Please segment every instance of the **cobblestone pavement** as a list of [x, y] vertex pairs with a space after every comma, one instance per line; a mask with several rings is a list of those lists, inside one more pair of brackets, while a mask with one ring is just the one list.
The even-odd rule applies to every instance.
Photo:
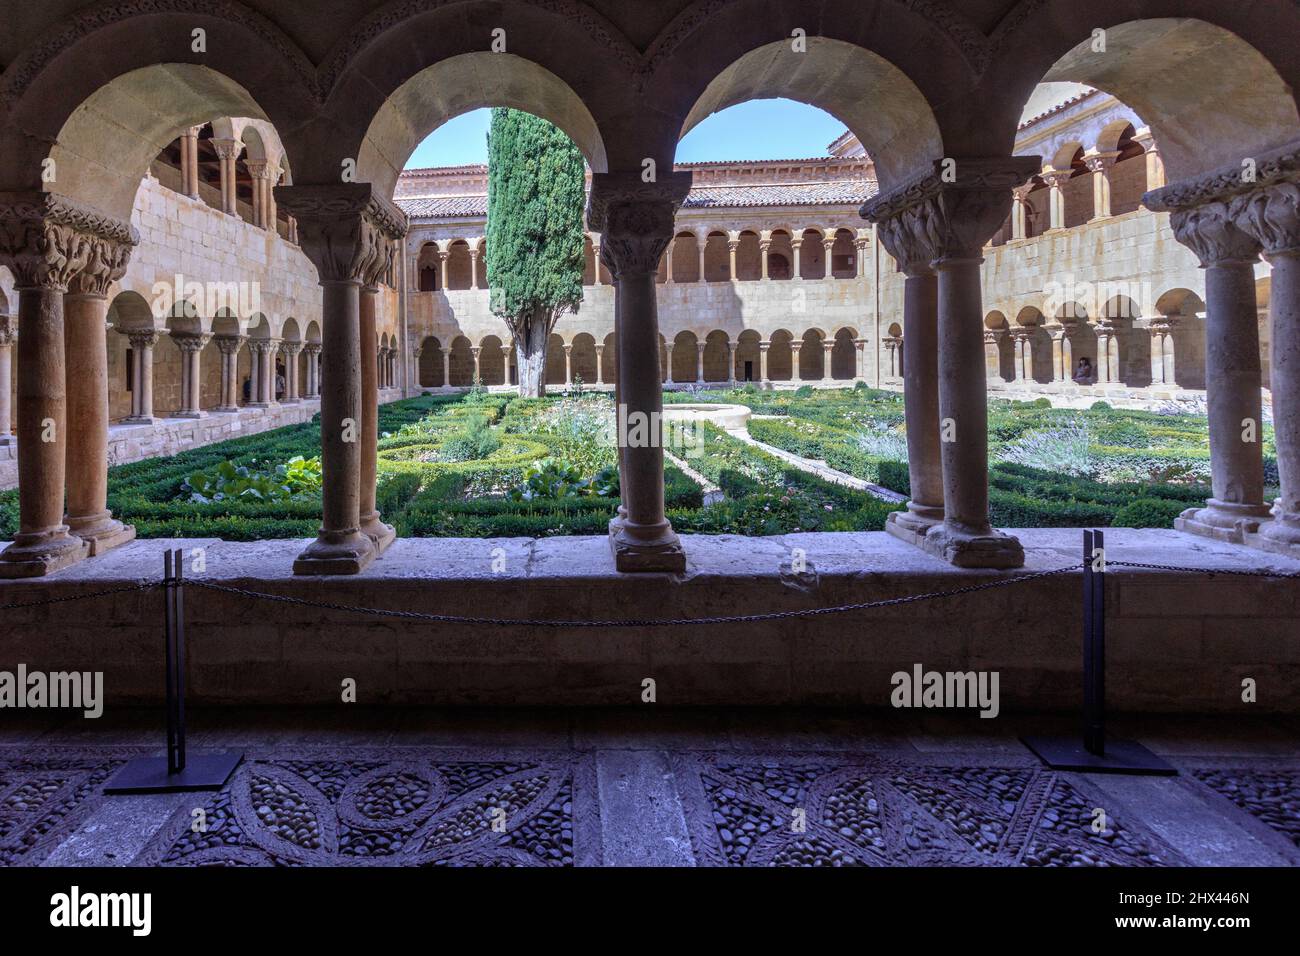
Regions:
[[101, 786], [127, 758], [160, 753], [157, 714], [130, 711], [98, 720], [11, 720], [0, 726], [0, 865], [469, 866], [678, 865], [737, 866], [862, 865], [1061, 866], [1300, 865], [1300, 720], [1188, 718], [1119, 721], [1115, 731], [1137, 737], [1180, 769], [1178, 778], [1087, 776], [1045, 770], [1016, 739], [1019, 733], [1069, 731], [1060, 718], [1009, 717], [990, 721], [819, 711], [354, 711], [349, 712], [205, 713], [191, 715], [191, 750], [238, 748], [245, 762], [218, 793], [105, 797]]

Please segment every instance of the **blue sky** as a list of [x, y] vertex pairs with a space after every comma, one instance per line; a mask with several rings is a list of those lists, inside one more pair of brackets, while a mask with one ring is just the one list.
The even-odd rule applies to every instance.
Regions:
[[[677, 161], [688, 162], [815, 157], [826, 155], [826, 146], [846, 130], [844, 125], [825, 112], [811, 106], [784, 99], [750, 101], [719, 112], [707, 118], [692, 130], [679, 144]], [[486, 163], [486, 138], [490, 117], [489, 109], [479, 109], [451, 119], [423, 141], [408, 160], [407, 168]]]

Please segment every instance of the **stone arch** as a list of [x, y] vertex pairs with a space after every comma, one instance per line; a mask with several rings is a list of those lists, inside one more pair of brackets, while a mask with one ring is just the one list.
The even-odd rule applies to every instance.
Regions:
[[826, 265], [823, 244], [824, 233], [821, 229], [814, 227], [805, 227], [800, 234], [802, 242], [798, 257], [800, 276], [804, 279], [820, 279], [826, 277]]
[[471, 289], [473, 285], [473, 262], [470, 253], [470, 242], [465, 239], [455, 239], [448, 243], [448, 260], [446, 264], [448, 291], [461, 291]]
[[684, 330], [677, 333], [673, 340], [672, 361], [672, 378], [675, 383], [693, 383], [697, 381], [698, 339], [694, 331]]
[[581, 332], [573, 336], [570, 357], [572, 375], [575, 381], [580, 377], [584, 387], [595, 384], [597, 377], [597, 357], [595, 349], [596, 340], [592, 334]]
[[[1293, 92], [1298, 68], [1291, 54], [1282, 55], [1276, 39], [1285, 30], [1293, 37], [1300, 28], [1300, 14], [1295, 9], [1270, 11], [1269, 16], [1253, 16], [1249, 9], [1222, 5], [1209, 12], [1217, 22], [1187, 17], [1122, 19], [1095, 5], [1086, 9], [1030, 10], [1017, 27], [1017, 42], [1009, 43], [983, 85], [993, 98], [1011, 94], [1022, 106], [1031, 89], [1030, 79], [1037, 70], [1042, 82], [1076, 82], [1110, 93], [1139, 115], [1149, 124], [1170, 180], [1193, 178], [1225, 165], [1238, 165], [1242, 156], [1261, 156], [1296, 139], [1300, 124]], [[1094, 29], [1104, 28], [1105, 52], [1094, 50]], [[1005, 142], [1013, 141], [1014, 129], [1005, 130]]]
[[730, 256], [728, 245], [728, 236], [725, 231], [718, 229], [710, 229], [705, 232], [704, 243], [704, 282], [720, 282], [728, 280], [730, 266], [729, 262]]
[[835, 332], [831, 357], [831, 363], [830, 374], [826, 377], [837, 380], [851, 380], [857, 377], [857, 347], [855, 341], [858, 335], [853, 328], [842, 327]]
[[736, 254], [736, 280], [741, 281], [754, 281], [761, 279], [762, 264], [758, 233], [753, 230], [746, 229], [739, 233]]
[[465, 335], [457, 335], [451, 341], [449, 357], [448, 380], [447, 385], [453, 387], [468, 387], [474, 385], [474, 365], [471, 342]]
[[426, 336], [421, 341], [417, 373], [417, 384], [423, 388], [431, 388], [442, 387], [446, 384], [443, 379], [443, 359], [440, 340], [434, 336]]
[[789, 381], [795, 378], [793, 366], [793, 352], [791, 347], [793, 340], [793, 334], [784, 329], [778, 329], [771, 333], [769, 340], [770, 344], [768, 358], [768, 376], [771, 381]]
[[824, 353], [823, 344], [825, 336], [819, 329], [811, 328], [804, 331], [799, 352], [798, 372], [794, 377], [801, 381], [817, 381], [825, 378], [824, 367]]
[[480, 352], [479, 360], [480, 368], [480, 383], [485, 386], [508, 384], [507, 377], [507, 355], [501, 338], [495, 335], [487, 335], [479, 342]]
[[693, 231], [685, 230], [677, 232], [672, 243], [672, 281], [677, 282], [695, 282], [700, 280], [699, 238]]
[[[392, 196], [401, 170], [419, 143], [447, 120], [474, 109], [489, 106], [504, 106], [522, 110], [552, 122], [574, 141], [592, 170], [603, 173], [608, 167], [604, 142], [588, 106], [567, 82], [540, 64], [515, 53], [483, 51], [440, 57], [441, 40], [430, 39], [428, 44], [411, 44], [408, 39], [413, 23], [405, 22], [406, 37], [395, 27], [375, 46], [390, 49], [391, 56], [386, 61], [374, 60], [369, 52], [357, 59], [330, 103], [349, 112], [349, 97], [359, 97], [353, 109], [368, 114], [364, 137], [356, 149], [358, 180], [372, 182], [383, 197]], [[359, 65], [367, 60], [377, 64], [381, 77]]]
[[714, 329], [705, 335], [703, 361], [703, 379], [707, 382], [727, 382], [731, 376], [729, 370], [730, 354], [730, 338], [724, 330]]
[[600, 358], [603, 382], [608, 385], [614, 384], [617, 380], [617, 353], [614, 334], [612, 332], [607, 334], [604, 340], [602, 352]]
[[564, 341], [561, 335], [552, 332], [548, 339], [545, 367], [545, 384], [563, 386], [565, 382], [565, 362]]
[[759, 332], [753, 329], [746, 329], [737, 335], [736, 346], [736, 380], [744, 382], [759, 382], [761, 378], [761, 356], [759, 347], [762, 337]]
[[426, 292], [442, 291], [442, 284], [441, 251], [438, 243], [432, 240], [427, 240], [421, 244], [416, 257], [416, 274], [415, 291]]
[[[852, 131], [875, 162], [883, 192], [903, 182], [943, 154], [942, 137], [930, 103], [910, 77], [884, 55], [851, 42], [824, 36], [807, 36], [805, 52], [795, 52], [788, 38], [748, 49], [701, 85], [696, 99], [679, 131], [679, 139], [711, 114], [752, 99], [784, 97], [818, 107], [836, 117]], [[711, 64], [746, 42], [744, 38], [757, 32], [750, 25], [727, 39], [715, 33], [710, 34], [711, 51], [695, 64], [679, 56], [675, 82], [687, 90], [692, 78], [708, 71]], [[825, 17], [821, 27], [824, 33], [849, 24], [853, 17]], [[903, 28], [893, 37], [878, 37], [885, 44], [902, 38]]]
[[791, 229], [781, 228], [772, 230], [768, 255], [769, 265], [769, 279], [776, 280], [788, 280], [793, 278], [793, 253], [791, 240], [793, 233]]
[[990, 380], [1012, 381], [1014, 377], [1014, 348], [1010, 333], [1011, 329], [1005, 314], [998, 310], [987, 313], [984, 323], [986, 331], [985, 348], [986, 374]]

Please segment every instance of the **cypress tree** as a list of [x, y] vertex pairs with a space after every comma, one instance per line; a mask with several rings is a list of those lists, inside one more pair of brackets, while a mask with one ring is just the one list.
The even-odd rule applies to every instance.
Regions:
[[487, 273], [492, 311], [506, 323], [513, 337], [521, 397], [544, 396], [547, 341], [561, 315], [577, 311], [582, 298], [585, 254], [584, 208], [585, 204], [584, 164], [581, 152], [563, 132], [550, 123], [531, 114], [507, 108], [493, 108], [488, 143]]

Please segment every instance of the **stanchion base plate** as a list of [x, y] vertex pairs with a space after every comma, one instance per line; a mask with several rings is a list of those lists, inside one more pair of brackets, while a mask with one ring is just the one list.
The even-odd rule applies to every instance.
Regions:
[[1022, 742], [1052, 769], [1077, 772], [1158, 775], [1177, 775], [1178, 771], [1144, 746], [1132, 740], [1113, 739], [1107, 740], [1104, 755], [1099, 756], [1087, 751], [1079, 737], [1034, 737], [1021, 737]]
[[103, 792], [107, 795], [182, 792], [209, 790], [220, 790], [243, 758], [241, 752], [187, 754], [185, 769], [170, 775], [165, 757], [138, 758], [127, 762], [105, 786]]

